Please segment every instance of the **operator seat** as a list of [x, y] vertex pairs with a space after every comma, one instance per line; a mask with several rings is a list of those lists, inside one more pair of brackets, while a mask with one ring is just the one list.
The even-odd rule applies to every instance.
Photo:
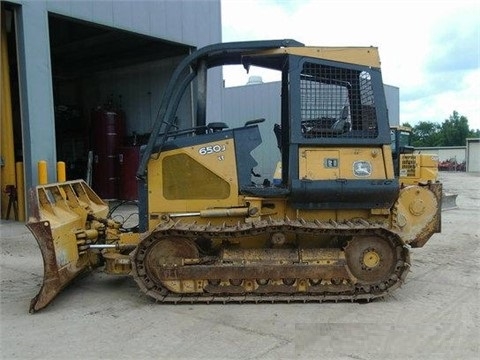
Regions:
[[210, 132], [218, 132], [223, 130], [229, 127], [228, 126], [228, 125], [223, 122], [211, 122], [213, 123], [209, 123], [207, 126]]
[[338, 120], [336, 120], [332, 126], [332, 129], [339, 132], [344, 132], [351, 131], [351, 127], [352, 127], [351, 123], [348, 118], [349, 114], [349, 106], [347, 105], [343, 107]]

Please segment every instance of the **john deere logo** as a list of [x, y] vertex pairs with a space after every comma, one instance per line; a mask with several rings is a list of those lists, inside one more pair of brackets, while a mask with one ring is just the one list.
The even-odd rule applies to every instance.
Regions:
[[353, 171], [355, 176], [360, 177], [367, 177], [371, 175], [372, 169], [370, 162], [366, 161], [357, 161], [353, 163]]

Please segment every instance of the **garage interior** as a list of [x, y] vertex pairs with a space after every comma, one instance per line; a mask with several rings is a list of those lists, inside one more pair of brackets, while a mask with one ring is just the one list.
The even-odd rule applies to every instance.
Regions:
[[[191, 47], [134, 33], [102, 26], [49, 13], [49, 27], [55, 121], [57, 159], [66, 163], [67, 179], [91, 179], [94, 190], [104, 199], [135, 200], [137, 196], [135, 175], [138, 165], [139, 147], [146, 142], [160, 103], [163, 88], [177, 63], [191, 51]], [[190, 112], [190, 99], [184, 99], [179, 118], [180, 126], [189, 126]]]

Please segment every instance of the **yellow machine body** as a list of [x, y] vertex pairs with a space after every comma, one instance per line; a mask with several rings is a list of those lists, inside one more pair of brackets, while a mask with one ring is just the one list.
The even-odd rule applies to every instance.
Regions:
[[[338, 148], [301, 148], [299, 159], [300, 169], [300, 177], [303, 179], [313, 180], [328, 179], [332, 180], [341, 179], [354, 179], [361, 175], [355, 175], [353, 164], [363, 162], [367, 164], [373, 171], [368, 175], [364, 175], [374, 179], [393, 179], [394, 175], [392, 169], [390, 148], [387, 145], [382, 148]], [[326, 167], [325, 164], [330, 159], [340, 159], [339, 163], [337, 167]]]
[[[350, 218], [375, 216], [381, 214], [383, 219], [390, 213], [389, 209], [382, 208], [355, 210], [349, 209], [342, 211], [338, 209], [312, 212], [289, 208], [286, 199], [282, 199], [239, 196], [236, 170], [237, 166], [234, 150], [235, 142], [232, 140], [176, 149], [153, 155], [148, 167], [149, 181], [148, 204], [149, 228], [152, 232], [165, 218], [178, 217], [183, 214], [187, 216], [203, 218], [205, 222], [216, 223], [244, 221], [259, 220], [264, 216], [284, 218], [286, 216], [296, 217], [299, 213], [302, 217], [310, 218], [342, 220]], [[305, 180], [328, 179], [355, 179], [353, 164], [366, 161], [373, 170], [369, 177], [373, 179], [394, 179], [389, 145], [382, 148], [330, 148], [322, 149], [307, 147], [301, 149], [299, 159], [300, 177]], [[325, 163], [331, 159], [341, 159], [338, 166], [334, 168], [323, 167]], [[204, 148], [223, 149], [208, 156], [202, 155]], [[262, 203], [269, 203], [271, 207], [265, 207]], [[275, 210], [270, 209], [274, 203]], [[178, 177], [179, 172], [182, 176]]]
[[[155, 218], [155, 214], [163, 212], [167, 209], [172, 212], [188, 212], [206, 208], [229, 207], [238, 206], [238, 188], [235, 155], [234, 149], [235, 145], [233, 140], [225, 140], [163, 152], [156, 160], [154, 155], [149, 164], [149, 185], [149, 206], [150, 218]], [[220, 162], [222, 167], [218, 168]]]
[[402, 154], [400, 157], [400, 181], [405, 184], [413, 184], [431, 181], [435, 182], [438, 178], [438, 165], [439, 159], [437, 154]]
[[404, 126], [390, 126], [391, 140], [391, 145], [394, 149], [393, 154], [394, 161], [398, 162], [394, 166], [397, 172], [396, 174], [399, 178], [401, 184], [408, 185], [412, 185], [420, 183], [436, 182], [438, 179], [438, 164], [439, 160], [438, 155], [419, 152], [415, 152], [414, 146], [411, 146], [412, 128]]
[[[286, 217], [325, 221], [333, 220], [338, 222], [360, 218], [381, 223], [400, 234], [408, 228], [408, 234], [404, 241], [415, 246], [425, 243], [425, 239], [418, 239], [425, 227], [439, 229], [439, 209], [438, 204], [440, 184], [426, 181], [432, 173], [426, 172], [422, 164], [416, 165], [416, 173], [405, 173], [403, 187], [393, 208], [380, 207], [365, 209], [332, 209], [324, 210], [296, 209], [288, 205], [288, 199], [271, 197], [266, 198], [238, 195], [238, 187], [236, 170], [235, 143], [232, 139], [227, 141], [202, 144], [168, 151], [153, 155], [148, 167], [149, 177], [148, 208], [149, 232], [176, 219], [189, 218], [197, 224], [235, 224], [239, 221], [254, 223], [269, 218], [283, 219]], [[381, 148], [302, 148], [299, 153], [299, 173], [301, 178], [306, 180], [329, 179], [355, 179], [353, 164], [360, 162], [368, 163], [373, 170], [368, 177], [372, 179], [394, 180], [392, 159], [390, 146], [386, 145]], [[331, 159], [340, 159], [338, 167], [332, 169], [323, 165]], [[223, 149], [207, 155], [203, 153], [205, 148]], [[422, 163], [431, 166], [435, 164], [434, 160]], [[418, 179], [422, 179], [425, 184], [418, 187]], [[175, 177], [181, 172], [182, 178]], [[262, 243], [257, 244], [261, 247], [266, 245]]]

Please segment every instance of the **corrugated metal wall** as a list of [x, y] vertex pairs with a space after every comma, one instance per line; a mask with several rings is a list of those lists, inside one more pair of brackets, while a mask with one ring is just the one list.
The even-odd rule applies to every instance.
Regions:
[[419, 147], [415, 148], [415, 153], [434, 154], [438, 155], [440, 162], [445, 161], [454, 160], [458, 163], [462, 163], [462, 162], [466, 161], [466, 146], [453, 147], [455, 146], [451, 146], [449, 147]]
[[[66, 16], [134, 32], [194, 46], [201, 47], [221, 40], [220, 1], [210, 0], [184, 1], [120, 1], [116, 0], [70, 1], [61, 0], [57, 1], [44, 1], [47, 11]], [[28, 3], [28, 1], [20, 1], [20, 3]]]
[[391, 126], [396, 126], [400, 125], [400, 117], [399, 94], [399, 88], [394, 86], [384, 84], [384, 87], [388, 112], [389, 120]]
[[265, 122], [259, 125], [260, 131], [263, 143], [251, 153], [259, 164], [254, 170], [262, 176], [259, 180], [267, 179], [272, 180], [275, 171], [276, 163], [281, 160], [279, 151], [275, 135], [273, 131], [274, 124], [280, 124], [280, 104], [281, 82], [270, 82], [272, 83], [255, 84], [244, 86], [232, 87], [223, 89], [223, 104], [222, 119], [231, 127], [243, 126], [246, 121], [261, 118], [265, 118]]

